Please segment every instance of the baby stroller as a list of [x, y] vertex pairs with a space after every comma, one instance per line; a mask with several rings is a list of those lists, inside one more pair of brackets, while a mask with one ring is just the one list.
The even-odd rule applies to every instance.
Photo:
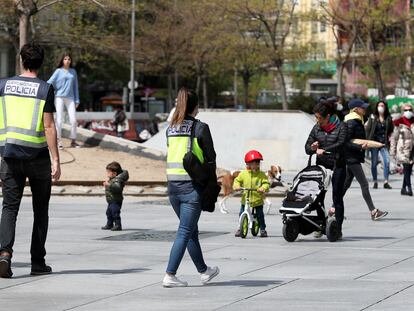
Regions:
[[305, 235], [311, 234], [315, 231], [319, 231], [326, 235], [329, 241], [333, 242], [337, 240], [339, 236], [339, 230], [337, 222], [334, 217], [328, 217], [325, 207], [324, 202], [325, 195], [329, 186], [331, 178], [330, 172], [322, 166], [316, 165], [311, 165], [311, 160], [312, 156], [309, 156], [308, 166], [298, 173], [294, 178], [293, 183], [286, 196], [279, 211], [282, 215], [283, 223], [283, 235], [286, 241], [291, 242], [295, 241], [299, 233]]

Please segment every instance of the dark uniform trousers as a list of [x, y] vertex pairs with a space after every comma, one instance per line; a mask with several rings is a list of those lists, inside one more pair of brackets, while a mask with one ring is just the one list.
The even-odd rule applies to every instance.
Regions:
[[48, 209], [51, 192], [51, 163], [49, 157], [41, 157], [30, 160], [24, 160], [7, 158], [1, 159], [0, 172], [0, 177], [2, 181], [3, 205], [0, 226], [0, 251], [6, 251], [12, 253], [15, 239], [15, 235], [16, 221], [24, 189], [26, 178], [28, 178], [32, 194], [32, 201], [34, 218], [33, 223], [31, 247], [31, 263], [37, 265], [44, 265], [45, 261], [44, 258], [46, 254], [45, 245], [48, 228]]

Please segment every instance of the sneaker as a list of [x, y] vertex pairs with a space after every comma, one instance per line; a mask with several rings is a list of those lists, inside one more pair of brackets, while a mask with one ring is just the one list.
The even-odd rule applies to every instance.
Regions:
[[31, 275], [33, 276], [37, 276], [50, 274], [52, 273], [52, 269], [51, 267], [46, 265], [40, 266], [32, 265], [31, 271]]
[[376, 182], [374, 182], [373, 189], [378, 189], [378, 183]]
[[11, 268], [11, 256], [6, 254], [1, 256], [0, 257], [0, 277], [3, 278], [11, 278], [13, 274]]
[[211, 267], [213, 268], [207, 267], [207, 269], [205, 272], [201, 273], [200, 272], [201, 279], [201, 283], [204, 284], [208, 283], [210, 281], [219, 274], [220, 271], [218, 267]]
[[260, 230], [260, 237], [264, 238], [267, 237], [268, 237], [268, 235], [266, 230]]
[[240, 229], [237, 229], [235, 233], [235, 237], [240, 237], [241, 236], [241, 232]]
[[384, 183], [384, 189], [392, 189], [392, 188], [388, 182]]
[[313, 234], [314, 238], [321, 238], [323, 234], [322, 233], [321, 231], [315, 231]]
[[166, 274], [162, 282], [162, 286], [167, 288], [180, 287], [187, 287], [188, 285], [188, 283], [184, 281], [179, 280], [175, 275]]
[[106, 224], [106, 225], [100, 228], [103, 230], [110, 230], [114, 227], [111, 225]]
[[71, 142], [71, 147], [74, 148], [80, 148], [81, 146], [75, 142]]
[[388, 212], [384, 211], [385, 212], [378, 210], [380, 209], [375, 209], [375, 210], [374, 214], [371, 214], [371, 217], [373, 221], [379, 220], [380, 219], [386, 216], [387, 216]]
[[58, 144], [58, 149], [62, 150], [63, 149], [64, 149], [63, 145], [60, 141]]
[[122, 226], [120, 225], [116, 225], [111, 229], [109, 230], [113, 231], [122, 231]]

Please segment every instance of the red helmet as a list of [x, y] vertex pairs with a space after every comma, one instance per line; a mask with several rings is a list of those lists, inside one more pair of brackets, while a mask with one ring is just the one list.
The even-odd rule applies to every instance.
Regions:
[[256, 150], [251, 150], [246, 153], [244, 158], [245, 162], [246, 163], [250, 163], [250, 162], [263, 160], [263, 157], [261, 153]]

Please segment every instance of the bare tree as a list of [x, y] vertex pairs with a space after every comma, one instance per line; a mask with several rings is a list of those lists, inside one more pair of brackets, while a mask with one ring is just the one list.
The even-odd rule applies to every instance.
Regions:
[[283, 68], [288, 48], [287, 42], [287, 38], [290, 32], [295, 10], [297, 4], [296, 0], [246, 0], [238, 6], [244, 9], [239, 12], [247, 18], [250, 18], [259, 22], [262, 27], [262, 34], [261, 38], [266, 48], [264, 51], [269, 60], [271, 67], [275, 69], [278, 79], [282, 100], [282, 105], [284, 110], [288, 109], [286, 85]]

